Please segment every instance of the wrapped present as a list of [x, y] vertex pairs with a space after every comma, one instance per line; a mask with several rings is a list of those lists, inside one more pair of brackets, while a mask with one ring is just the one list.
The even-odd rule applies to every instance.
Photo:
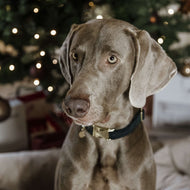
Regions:
[[32, 138], [31, 143], [31, 149], [34, 150], [39, 150], [53, 148], [60, 148], [62, 145], [65, 138], [65, 133], [61, 132], [58, 133], [54, 132], [56, 133], [52, 133], [35, 136], [36, 137]]
[[29, 95], [23, 96], [18, 96], [18, 99], [22, 101], [24, 103], [25, 107], [27, 120], [40, 119], [41, 119], [45, 118], [47, 114], [49, 114], [50, 110], [51, 112], [53, 108], [52, 104], [46, 102], [46, 96], [44, 92], [43, 91], [39, 91]]
[[25, 107], [26, 116], [28, 129], [28, 133], [30, 138], [37, 135], [46, 133], [47, 129], [46, 122], [46, 117], [53, 109], [53, 108], [52, 104], [47, 102], [46, 99], [46, 94], [42, 91], [38, 91], [31, 94], [26, 95], [22, 96], [18, 96], [18, 99], [22, 101]]
[[38, 135], [43, 134], [47, 132], [46, 119], [44, 118], [40, 119], [32, 119], [27, 121], [27, 124], [29, 137], [31, 137], [31, 138]]
[[50, 113], [46, 118], [46, 125], [45, 129], [42, 134], [38, 133], [33, 133], [36, 134], [32, 136], [31, 141], [31, 149], [35, 150], [40, 149], [53, 148], [55, 147], [60, 148], [62, 145], [67, 133], [69, 129], [70, 123], [71, 121], [66, 115], [62, 114], [62, 116], [57, 116], [56, 114]]
[[54, 108], [54, 104], [47, 103], [46, 99], [46, 95], [44, 92], [40, 91], [41, 92], [35, 92], [35, 93], [23, 96], [21, 96], [17, 97], [24, 103], [26, 115], [28, 131], [29, 139], [29, 145], [30, 149], [43, 149], [55, 147], [60, 147], [62, 144], [72, 121], [61, 111], [55, 111]]

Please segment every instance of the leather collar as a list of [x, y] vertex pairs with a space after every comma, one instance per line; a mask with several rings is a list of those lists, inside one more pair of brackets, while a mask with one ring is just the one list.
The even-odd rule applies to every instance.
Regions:
[[143, 119], [144, 121], [144, 111], [145, 110], [141, 109], [140, 110], [134, 117], [130, 123], [125, 127], [121, 129], [112, 129], [100, 127], [96, 125], [88, 126], [82, 126], [81, 131], [79, 133], [79, 137], [82, 138], [85, 136], [85, 130], [93, 136], [95, 137], [102, 138], [109, 140], [113, 140], [121, 138], [126, 136], [132, 133], [142, 121]]

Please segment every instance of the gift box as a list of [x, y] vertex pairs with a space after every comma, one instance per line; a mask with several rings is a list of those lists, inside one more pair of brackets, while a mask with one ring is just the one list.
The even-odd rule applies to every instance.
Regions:
[[45, 133], [46, 129], [46, 116], [53, 110], [53, 106], [52, 104], [47, 102], [46, 99], [46, 94], [42, 91], [37, 91], [39, 92], [34, 92], [34, 93], [23, 96], [18, 96], [18, 99], [22, 101], [24, 105], [25, 109], [26, 117], [27, 122], [28, 130], [29, 137]]
[[7, 120], [0, 122], [0, 152], [5, 152], [12, 151], [23, 150], [28, 148], [28, 143], [27, 126], [25, 110], [25, 107], [23, 103], [19, 100], [15, 99], [16, 100], [10, 100], [9, 102], [11, 110], [11, 114]]
[[52, 148], [60, 148], [62, 145], [65, 138], [65, 133], [61, 132], [57, 133], [56, 132], [54, 133], [45, 134], [36, 136], [35, 137], [31, 139], [31, 144], [30, 148], [33, 150], [40, 150]]
[[18, 96], [18, 99], [22, 101], [24, 103], [26, 112], [26, 116], [27, 120], [42, 119], [46, 117], [46, 115], [48, 115], [51, 110], [52, 112], [53, 106], [52, 104], [47, 102], [46, 100], [46, 96], [44, 92], [42, 91], [38, 91], [40, 92], [35, 92], [35, 93], [23, 96]]
[[27, 123], [28, 132], [29, 140], [29, 148], [33, 150], [36, 150], [57, 147], [61, 147], [70, 125], [72, 121], [60, 110], [55, 110], [55, 104], [49, 103], [46, 100], [46, 94], [42, 91], [38, 92], [36, 92], [32, 94], [27, 95], [18, 97], [23, 103], [25, 107]]
[[40, 134], [39, 132], [32, 135], [31, 142], [31, 146], [30, 146], [32, 150], [46, 149], [49, 148], [60, 148], [62, 145], [68, 131], [71, 123], [72, 121], [64, 114], [62, 114], [58, 116], [56, 114], [52, 113], [46, 117], [46, 122], [45, 127], [43, 133]]

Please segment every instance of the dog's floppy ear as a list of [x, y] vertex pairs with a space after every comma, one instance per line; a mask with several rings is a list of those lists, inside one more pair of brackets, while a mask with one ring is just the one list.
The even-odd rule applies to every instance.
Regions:
[[71, 27], [71, 28], [67, 36], [60, 49], [59, 63], [60, 65], [61, 71], [63, 75], [67, 82], [71, 85], [72, 81], [71, 65], [70, 63], [69, 54], [70, 50], [70, 46], [72, 42], [72, 38], [73, 38], [75, 32], [79, 29], [79, 25], [73, 24]]
[[129, 97], [131, 104], [135, 107], [140, 108], [144, 106], [146, 102], [146, 97], [151, 95], [163, 88], [176, 73], [177, 71], [175, 64], [166, 54], [160, 45], [154, 40], [150, 36], [147, 31], [136, 30], [138, 31], [133, 32], [133, 38], [136, 50], [136, 64], [131, 78], [131, 82], [129, 92]]

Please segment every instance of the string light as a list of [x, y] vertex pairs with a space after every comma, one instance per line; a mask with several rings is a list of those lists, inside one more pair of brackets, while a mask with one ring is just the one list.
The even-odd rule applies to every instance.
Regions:
[[91, 1], [91, 3], [90, 1], [88, 5], [91, 7], [94, 7], [94, 3]]
[[162, 37], [161, 37], [160, 38], [159, 37], [157, 41], [159, 44], [163, 44], [164, 41]]
[[103, 19], [103, 16], [102, 15], [98, 15], [97, 14], [96, 19]]
[[39, 39], [40, 37], [40, 35], [39, 34], [35, 34], [34, 37], [35, 39]]
[[16, 70], [15, 69], [15, 66], [13, 64], [9, 66], [9, 70], [12, 71]]
[[35, 79], [33, 83], [35, 86], [38, 86], [40, 83], [39, 79]]
[[45, 54], [45, 51], [40, 51], [40, 56], [45, 56], [46, 52]]
[[53, 59], [52, 62], [55, 66], [58, 62], [58, 60], [57, 59]]
[[190, 68], [186, 67], [188, 68], [185, 68], [185, 70], [186, 74], [190, 74]]
[[34, 13], [38, 13], [39, 12], [39, 8], [34, 8], [33, 11]]
[[55, 89], [51, 86], [49, 86], [48, 89], [49, 92], [51, 92]]
[[174, 10], [170, 8], [169, 10], [168, 8], [168, 13], [169, 15], [173, 15], [174, 14]]
[[37, 64], [36, 62], [36, 67], [37, 69], [41, 69], [42, 65], [42, 64], [38, 62]]
[[12, 31], [13, 34], [17, 34], [18, 33], [18, 29], [17, 28], [13, 28]]
[[50, 31], [50, 34], [53, 36], [57, 35], [56, 34], [56, 30], [54, 29]]
[[183, 65], [180, 70], [180, 72], [183, 76], [190, 77], [190, 62], [187, 60], [186, 59]]

